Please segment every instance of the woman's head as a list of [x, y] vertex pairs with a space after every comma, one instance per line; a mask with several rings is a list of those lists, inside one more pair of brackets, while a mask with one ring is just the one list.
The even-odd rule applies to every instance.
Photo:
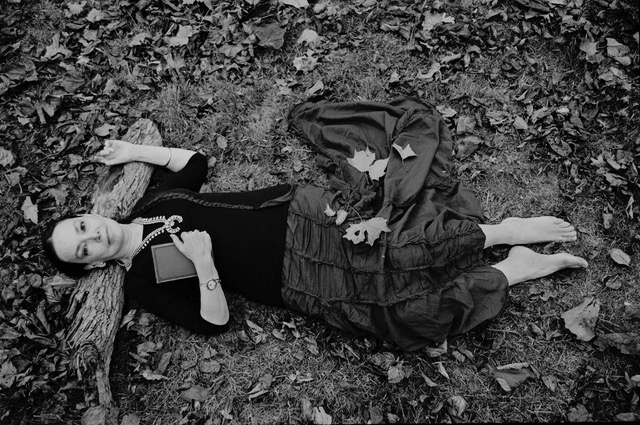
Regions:
[[66, 217], [51, 225], [45, 231], [42, 238], [44, 250], [47, 256], [58, 269], [64, 273], [74, 277], [80, 277], [92, 268], [105, 266], [106, 261], [123, 258], [125, 252], [124, 233], [121, 225], [113, 220], [93, 214]]

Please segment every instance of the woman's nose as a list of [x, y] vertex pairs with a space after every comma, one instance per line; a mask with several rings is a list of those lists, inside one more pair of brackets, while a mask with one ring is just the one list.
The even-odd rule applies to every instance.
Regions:
[[88, 239], [98, 241], [98, 243], [101, 239], [101, 235], [99, 231], [97, 230], [95, 230], [95, 231], [88, 234], [87, 237]]

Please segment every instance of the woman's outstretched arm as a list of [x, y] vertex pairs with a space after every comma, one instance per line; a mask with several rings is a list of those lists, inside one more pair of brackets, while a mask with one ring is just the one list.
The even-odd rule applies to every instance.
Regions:
[[178, 148], [171, 148], [155, 146], [140, 145], [134, 144], [120, 140], [106, 140], [105, 145], [95, 156], [96, 161], [103, 163], [110, 166], [120, 164], [136, 161], [148, 163], [165, 167], [174, 172], [180, 171], [185, 167], [189, 160], [195, 153], [194, 151]]

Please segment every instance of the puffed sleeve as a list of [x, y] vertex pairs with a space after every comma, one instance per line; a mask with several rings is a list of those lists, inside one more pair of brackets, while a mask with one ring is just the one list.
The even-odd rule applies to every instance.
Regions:
[[156, 189], [156, 191], [165, 191], [175, 189], [186, 189], [197, 192], [205, 181], [207, 174], [207, 160], [205, 156], [196, 152], [189, 160], [188, 162], [182, 170], [175, 172], [168, 172], [167, 174]]

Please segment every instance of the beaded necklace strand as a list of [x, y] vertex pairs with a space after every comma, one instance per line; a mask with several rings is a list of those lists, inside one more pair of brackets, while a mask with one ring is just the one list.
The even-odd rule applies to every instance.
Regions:
[[163, 216], [158, 216], [150, 218], [135, 218], [132, 223], [143, 225], [161, 223], [163, 223], [163, 226], [157, 228], [147, 235], [134, 251], [132, 255], [124, 260], [120, 260], [119, 264], [123, 265], [128, 270], [131, 266], [133, 258], [151, 242], [151, 240], [166, 230], [170, 234], [174, 234], [181, 230], [177, 225], [174, 229], [173, 226], [177, 223], [181, 223], [184, 219], [179, 215], [172, 215], [167, 219]]

